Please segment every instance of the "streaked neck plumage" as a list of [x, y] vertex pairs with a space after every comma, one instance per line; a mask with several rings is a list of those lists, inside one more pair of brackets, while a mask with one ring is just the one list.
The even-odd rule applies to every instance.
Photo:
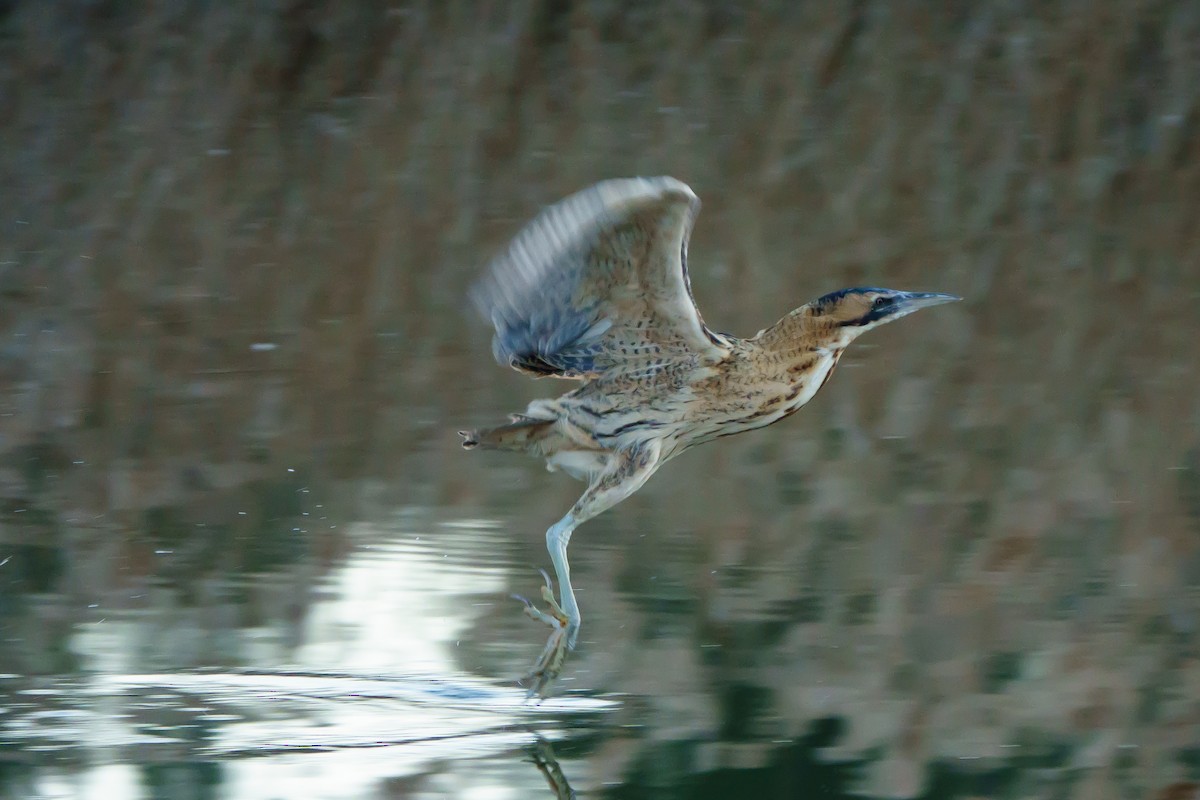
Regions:
[[792, 311], [770, 327], [758, 332], [752, 340], [766, 352], [787, 358], [807, 353], [841, 352], [862, 332], [863, 328], [840, 325], [837, 320], [825, 315], [814, 315], [812, 304], [807, 304]]
[[829, 379], [846, 347], [856, 336], [858, 332], [839, 325], [835, 319], [813, 313], [813, 307], [809, 304], [796, 309], [781, 319], [774, 325], [760, 332], [748, 342], [764, 362], [774, 365], [773, 372], [777, 379], [790, 387], [782, 401], [778, 419], [789, 415], [810, 401]]

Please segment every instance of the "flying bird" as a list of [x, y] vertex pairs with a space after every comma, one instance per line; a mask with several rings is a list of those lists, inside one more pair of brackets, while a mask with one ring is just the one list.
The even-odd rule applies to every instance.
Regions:
[[661, 465], [697, 444], [776, 423], [805, 405], [828, 380], [845, 349], [863, 333], [924, 308], [959, 300], [955, 295], [862, 287], [834, 291], [798, 308], [751, 338], [736, 338], [707, 328], [691, 296], [686, 245], [701, 203], [688, 185], [669, 177], [606, 180], [544, 209], [489, 266], [470, 294], [474, 305], [495, 328], [492, 349], [496, 360], [526, 374], [576, 380], [579, 387], [557, 398], [534, 400], [506, 425], [461, 432], [463, 447], [523, 452], [544, 459], [549, 467], [586, 482], [588, 486], [569, 512], [547, 529], [546, 540], [560, 591], [557, 601], [548, 577], [542, 593], [548, 612], [525, 600], [525, 612], [553, 629], [528, 678], [530, 695], [544, 695], [576, 643], [582, 619], [571, 583], [567, 546], [575, 528], [636, 492]]

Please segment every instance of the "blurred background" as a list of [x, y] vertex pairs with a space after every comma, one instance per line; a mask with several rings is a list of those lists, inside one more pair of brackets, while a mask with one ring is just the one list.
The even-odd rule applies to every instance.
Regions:
[[[931, 3], [560, 0], [358, 3], [306, 0], [243, 2], [0, 1], [0, 797], [526, 798], [570, 796], [529, 745], [543, 735], [581, 798], [1196, 798], [1200, 791], [1200, 375], [1200, 5], [1190, 0]], [[583, 487], [518, 456], [461, 452], [455, 430], [494, 422], [567, 384], [528, 380], [491, 362], [488, 330], [463, 301], [481, 267], [540, 207], [602, 178], [662, 173], [687, 181], [705, 203], [689, 248], [695, 299], [713, 328], [748, 336], [817, 294], [861, 284], [962, 294], [967, 300], [877, 331], [849, 350], [836, 377], [806, 409], [781, 424], [694, 450], [662, 470], [633, 498], [577, 531], [570, 554], [586, 625], [553, 701], [529, 707], [514, 684], [545, 641], [509, 593], [537, 594], [546, 531]]]

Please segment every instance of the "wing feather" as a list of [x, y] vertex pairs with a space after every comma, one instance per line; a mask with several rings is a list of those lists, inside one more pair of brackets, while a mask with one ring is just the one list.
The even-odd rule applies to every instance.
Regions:
[[614, 179], [594, 185], [547, 208], [516, 236], [506, 251], [496, 258], [470, 293], [474, 304], [494, 326], [493, 352], [498, 362], [534, 374], [583, 379], [610, 372], [631, 373], [685, 360], [708, 362], [721, 359], [726, 351], [704, 325], [692, 297], [686, 265], [687, 242], [700, 202], [688, 186], [673, 178]]

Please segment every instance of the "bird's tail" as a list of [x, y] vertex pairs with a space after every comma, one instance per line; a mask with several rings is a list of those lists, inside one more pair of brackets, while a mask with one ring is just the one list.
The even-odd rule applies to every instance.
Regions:
[[511, 423], [491, 428], [485, 428], [458, 432], [463, 437], [462, 446], [466, 449], [484, 449], [522, 451], [528, 452], [537, 448], [538, 443], [550, 436], [553, 432], [555, 420], [537, 419], [514, 414]]

